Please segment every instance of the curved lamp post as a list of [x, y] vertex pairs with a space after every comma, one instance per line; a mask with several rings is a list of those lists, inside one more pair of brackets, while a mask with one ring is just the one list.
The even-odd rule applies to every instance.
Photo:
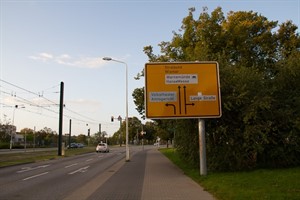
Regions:
[[104, 57], [103, 60], [108, 61], [114, 61], [120, 63], [125, 64], [126, 68], [126, 161], [129, 161], [130, 160], [129, 156], [129, 152], [128, 137], [128, 67], [127, 63], [126, 63], [122, 61], [116, 60], [109, 57]]

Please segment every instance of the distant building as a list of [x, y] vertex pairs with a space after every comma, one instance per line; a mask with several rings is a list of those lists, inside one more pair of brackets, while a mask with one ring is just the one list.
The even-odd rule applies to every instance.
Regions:
[[24, 136], [20, 134], [16, 133], [14, 137], [13, 142], [20, 143], [24, 143], [25, 139], [24, 141]]
[[16, 130], [16, 126], [7, 124], [1, 124], [0, 127], [0, 132], [4, 133], [10, 136], [12, 135], [12, 139], [13, 143], [20, 143], [24, 142], [24, 136], [22, 135], [17, 133]]

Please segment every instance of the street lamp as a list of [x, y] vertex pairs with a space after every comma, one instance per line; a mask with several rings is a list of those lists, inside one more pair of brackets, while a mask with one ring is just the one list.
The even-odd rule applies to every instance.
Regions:
[[128, 67], [127, 63], [126, 63], [122, 61], [116, 60], [109, 57], [104, 57], [103, 60], [108, 61], [114, 61], [120, 63], [125, 64], [126, 68], [126, 161], [129, 161], [130, 160], [129, 155], [128, 137]]

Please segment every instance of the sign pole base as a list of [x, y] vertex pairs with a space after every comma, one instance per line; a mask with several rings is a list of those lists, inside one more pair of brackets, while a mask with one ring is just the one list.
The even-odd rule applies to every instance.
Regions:
[[198, 120], [199, 138], [199, 147], [200, 165], [200, 175], [207, 175], [207, 171], [206, 154], [206, 149], [205, 132], [205, 121], [203, 119], [199, 118]]

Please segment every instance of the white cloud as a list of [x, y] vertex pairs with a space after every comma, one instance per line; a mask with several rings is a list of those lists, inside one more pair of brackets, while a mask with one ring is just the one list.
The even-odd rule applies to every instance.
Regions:
[[57, 58], [66, 59], [70, 59], [71, 57], [71, 56], [67, 54], [63, 54], [61, 55]]
[[34, 56], [29, 56], [30, 59], [37, 60], [41, 61], [46, 62], [53, 59], [53, 55], [46, 53], [40, 53]]
[[29, 58], [37, 61], [48, 62], [53, 62], [62, 65], [74, 67], [85, 68], [98, 68], [102, 66], [106, 62], [99, 57], [86, 57], [82, 56], [77, 58], [73, 58], [73, 57], [67, 54], [64, 54], [56, 56], [53, 55], [48, 53], [40, 53], [38, 54], [33, 56], [29, 56]]

